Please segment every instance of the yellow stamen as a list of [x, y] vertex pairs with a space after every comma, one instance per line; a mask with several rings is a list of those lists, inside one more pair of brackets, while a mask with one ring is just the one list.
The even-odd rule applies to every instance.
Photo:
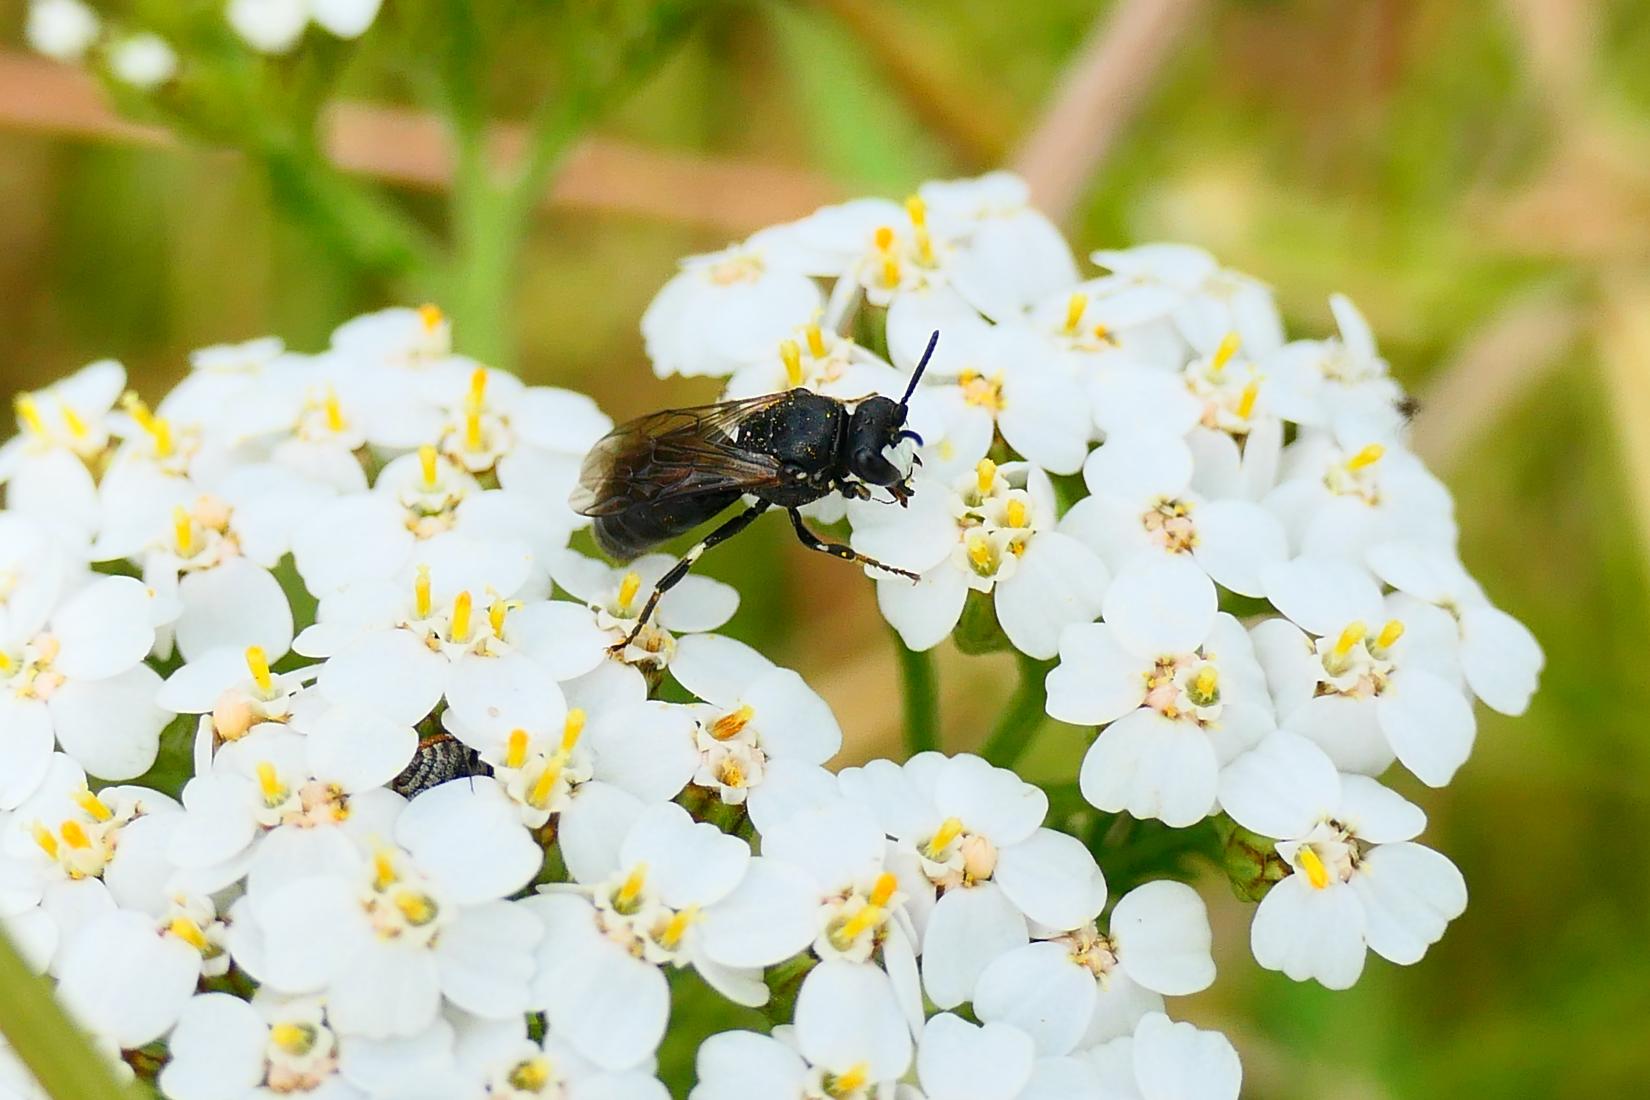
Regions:
[[870, 904], [880, 907], [885, 907], [891, 899], [897, 888], [897, 878], [893, 873], [884, 871], [877, 879], [869, 896]]
[[1400, 639], [1406, 628], [1401, 621], [1394, 619], [1388, 621], [1383, 627], [1376, 639], [1376, 645], [1382, 650], [1388, 649]]
[[913, 226], [922, 227], [926, 225], [926, 206], [924, 201], [919, 195], [913, 194], [906, 199], [904, 204]]
[[153, 432], [154, 417], [148, 407], [135, 392], [127, 391], [121, 397], [119, 402], [124, 411], [146, 432]]
[[109, 821], [113, 816], [113, 811], [96, 796], [88, 790], [81, 790], [72, 795], [73, 800], [89, 817], [100, 823]]
[[286, 789], [280, 782], [276, 768], [272, 762], [262, 761], [256, 765], [256, 773], [261, 793], [266, 805], [272, 807], [277, 806], [286, 800], [288, 793]]
[[35, 843], [39, 846], [49, 859], [54, 860], [58, 859], [59, 849], [57, 840], [42, 823], [36, 821], [30, 829]]
[[511, 731], [508, 738], [505, 760], [505, 766], [512, 769], [520, 769], [524, 763], [530, 739], [528, 733], [524, 729], [518, 728]]
[[466, 589], [455, 596], [451, 615], [449, 637], [452, 642], [463, 642], [468, 640], [470, 632], [470, 622], [472, 607], [472, 596]]
[[25, 430], [36, 436], [47, 436], [47, 430], [36, 403], [30, 395], [20, 394], [14, 398], [14, 409]]
[[901, 279], [900, 266], [898, 260], [891, 254], [885, 254], [882, 265], [882, 279], [885, 286], [889, 288], [897, 287]]
[[208, 950], [209, 944], [200, 927], [191, 919], [180, 916], [172, 920], [168, 927], [168, 931], [177, 938], [187, 943], [198, 951], [203, 952]]
[[983, 570], [990, 566], [992, 558], [992, 553], [989, 541], [984, 535], [976, 533], [968, 539], [967, 552], [969, 559], [976, 568]]
[[1015, 528], [1022, 528], [1027, 526], [1028, 516], [1028, 511], [1024, 501], [1017, 499], [1011, 499], [1008, 503], [1005, 510], [1005, 518], [1007, 526]]
[[541, 1055], [518, 1063], [510, 1072], [507, 1078], [508, 1083], [513, 1090], [531, 1093], [542, 1092], [551, 1080], [551, 1066], [548, 1059]]
[[1355, 471], [1372, 465], [1383, 457], [1385, 449], [1383, 445], [1376, 443], [1372, 443], [1363, 448], [1345, 462], [1347, 469]]
[[1242, 392], [1236, 410], [1236, 415], [1241, 419], [1247, 419], [1252, 416], [1258, 399], [1259, 385], [1257, 381], [1250, 381], [1245, 386]]
[[427, 924], [435, 917], [437, 910], [433, 900], [426, 895], [409, 890], [397, 892], [393, 899], [394, 904], [409, 924], [417, 926]]
[[245, 650], [245, 662], [260, 693], [266, 698], [273, 696], [273, 684], [269, 666], [265, 652], [260, 646], [252, 645]]
[[1095, 338], [1102, 341], [1110, 342], [1114, 342], [1109, 326], [1103, 323], [1100, 323], [1095, 325], [1092, 331]]
[[488, 379], [487, 369], [483, 367], [477, 367], [471, 375], [469, 389], [466, 400], [466, 406], [477, 409], [483, 408]]
[[1214, 696], [1218, 688], [1218, 675], [1214, 667], [1205, 665], [1193, 679], [1193, 690], [1201, 698], [1208, 699]]
[[560, 748], [561, 753], [571, 753], [579, 741], [586, 724], [586, 712], [581, 708], [573, 708], [568, 711], [564, 724], [564, 728]]
[[787, 339], [781, 342], [779, 351], [785, 369], [788, 386], [793, 388], [802, 385], [803, 377], [801, 362], [801, 350], [796, 341]]
[[329, 385], [323, 405], [327, 426], [329, 430], [335, 433], [342, 432], [346, 426], [346, 422], [343, 416], [341, 405], [335, 388]]
[[976, 468], [978, 492], [982, 495], [989, 493], [994, 483], [998, 465], [988, 458], [982, 458]]
[[85, 850], [91, 848], [91, 842], [83, 827], [71, 818], [62, 822], [59, 829], [59, 834], [70, 847], [79, 850]]
[[392, 853], [388, 848], [380, 847], [374, 852], [374, 885], [377, 890], [383, 891], [400, 879], [395, 869]]
[[89, 428], [73, 407], [60, 401], [59, 406], [61, 416], [71, 435], [77, 439], [84, 439], [89, 433]]
[[711, 737], [719, 741], [726, 741], [738, 735], [754, 716], [754, 709], [748, 704], [741, 704], [737, 709], [723, 715], [714, 721], [709, 730]]
[[723, 762], [719, 770], [718, 778], [722, 786], [737, 789], [744, 787], [746, 780], [745, 770], [736, 757], [729, 756]]
[[153, 429], [151, 433], [156, 457], [161, 458], [169, 457], [174, 452], [173, 437], [170, 423], [167, 419], [156, 417], [153, 422]]
[[1088, 303], [1087, 296], [1079, 292], [1073, 292], [1068, 299], [1064, 328], [1067, 333], [1076, 333], [1080, 324]]
[[886, 253], [892, 248], [895, 241], [895, 233], [891, 226], [882, 226], [875, 231], [874, 238], [876, 248], [880, 251]]
[[440, 307], [434, 304], [426, 303], [417, 308], [424, 327], [428, 331], [433, 331], [444, 321], [444, 314]]
[[1212, 356], [1210, 369], [1212, 373], [1218, 373], [1228, 364], [1238, 351], [1241, 343], [1241, 336], [1235, 331], [1226, 333]]
[[1326, 888], [1329, 883], [1329, 873], [1324, 863], [1315, 850], [1310, 847], [1304, 846], [1298, 850], [1297, 856], [1301, 868], [1306, 874], [1309, 882], [1312, 887], [1320, 890]]
[[437, 452], [435, 447], [431, 445], [424, 445], [419, 448], [418, 453], [423, 484], [426, 489], [433, 489], [438, 485], [437, 472]]
[[639, 592], [642, 582], [638, 573], [632, 571], [626, 573], [621, 581], [617, 598], [617, 608], [621, 613], [629, 610]]
[[926, 205], [919, 195], [912, 195], [906, 201], [905, 206], [912, 223], [920, 257], [923, 263], [931, 265], [934, 261], [934, 255], [931, 236], [926, 220]]
[[699, 909], [698, 905], [692, 905], [674, 914], [671, 918], [659, 938], [660, 945], [668, 949], [674, 949], [679, 945], [687, 929], [697, 918]]
[[639, 862], [632, 870], [612, 899], [614, 906], [622, 912], [628, 908], [632, 910], [639, 899], [646, 880], [647, 865]]
[[3, 651], [0, 651], [0, 674], [8, 675], [15, 670], [17, 663], [10, 655]]
[[843, 1074], [831, 1078], [827, 1086], [828, 1091], [834, 1096], [846, 1096], [863, 1089], [868, 1080], [868, 1064], [860, 1061]]
[[481, 430], [480, 408], [473, 406], [467, 409], [465, 416], [465, 431], [464, 444], [466, 449], [473, 452], [481, 450], [483, 445]]
[[1360, 620], [1352, 623], [1345, 627], [1338, 637], [1333, 648], [1333, 652], [1336, 657], [1344, 657], [1360, 642], [1364, 639], [1367, 633], [1366, 624]]
[[415, 580], [415, 598], [416, 612], [419, 619], [426, 619], [430, 616], [432, 609], [430, 567], [426, 565], [418, 565]]
[[562, 774], [564, 758], [559, 755], [551, 758], [527, 795], [527, 802], [540, 810], [547, 808], [550, 797]]
[[864, 933], [881, 925], [886, 916], [886, 910], [880, 906], [868, 904], [841, 925], [832, 937], [832, 941], [840, 944], [839, 950], [844, 950]]
[[925, 847], [929, 858], [936, 859], [961, 835], [964, 827], [962, 821], [956, 817], [950, 817], [943, 822], [927, 843]]
[[194, 551], [194, 541], [192, 520], [188, 511], [181, 505], [176, 505], [173, 509], [174, 541], [179, 554], [185, 557], [190, 556]]
[[821, 327], [817, 324], [808, 324], [805, 329], [807, 343], [810, 355], [816, 359], [825, 357], [827, 351]]
[[289, 1023], [278, 1023], [271, 1027], [269, 1034], [271, 1042], [287, 1054], [296, 1055], [306, 1054], [313, 1044], [313, 1031], [304, 1027]]

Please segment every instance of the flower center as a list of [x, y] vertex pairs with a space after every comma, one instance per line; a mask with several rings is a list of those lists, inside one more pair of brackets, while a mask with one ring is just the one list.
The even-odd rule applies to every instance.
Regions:
[[1328, 820], [1317, 823], [1304, 839], [1277, 843], [1277, 852], [1297, 873], [1302, 874], [1313, 890], [1323, 890], [1332, 885], [1350, 881], [1363, 856], [1363, 848], [1352, 832], [1339, 822]]
[[1160, 498], [1141, 517], [1141, 523], [1150, 541], [1160, 548], [1173, 553], [1190, 552], [1197, 544], [1197, 532], [1191, 515], [1193, 502], [1177, 498]]
[[1324, 477], [1325, 485], [1335, 494], [1345, 496], [1357, 496], [1372, 506], [1380, 503], [1379, 464], [1385, 453], [1385, 447], [1378, 443], [1371, 443], [1342, 461], [1331, 464], [1326, 471]]
[[1394, 619], [1387, 622], [1373, 634], [1362, 620], [1348, 624], [1332, 641], [1328, 636], [1314, 640], [1314, 647], [1322, 667], [1318, 694], [1340, 694], [1360, 698], [1378, 695], [1385, 689], [1394, 669], [1390, 651], [1406, 630], [1402, 621]]
[[844, 899], [831, 903], [832, 915], [827, 919], [825, 931], [816, 947], [823, 955], [834, 953], [851, 957], [851, 961], [863, 961], [869, 957], [879, 933], [889, 919], [892, 905], [896, 904], [897, 880], [893, 873], [884, 871], [878, 877], [868, 894], [852, 893]]
[[964, 399], [968, 404], [984, 408], [995, 415], [1004, 409], [1003, 390], [1004, 375], [1001, 371], [988, 378], [975, 370], [964, 370], [958, 377], [958, 384], [962, 391]]

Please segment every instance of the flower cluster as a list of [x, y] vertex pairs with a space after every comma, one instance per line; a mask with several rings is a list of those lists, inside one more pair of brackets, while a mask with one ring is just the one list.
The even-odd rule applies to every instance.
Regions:
[[[0, 924], [102, 1045], [134, 1053], [172, 1100], [291, 1094], [384, 1098], [667, 1097], [655, 1067], [684, 980], [771, 1015], [772, 1032], [725, 1031], [698, 1047], [696, 1100], [1235, 1099], [1238, 1057], [1222, 1036], [1169, 1018], [1165, 999], [1204, 990], [1216, 975], [1205, 903], [1186, 882], [1140, 875], [1109, 891], [1096, 828], [1076, 836], [1043, 789], [979, 755], [929, 753], [830, 771], [843, 731], [805, 678], [722, 634], [739, 593], [689, 575], [636, 630], [667, 555], [611, 566], [575, 548], [591, 545], [568, 501], [583, 456], [613, 425], [587, 397], [523, 381], [453, 352], [448, 318], [431, 305], [350, 320], [314, 355], [269, 338], [198, 351], [183, 382], [151, 407], [106, 360], [14, 401], [19, 432], [0, 453]], [[876, 580], [881, 610], [913, 650], [967, 633], [970, 646], [1017, 649], [1045, 683], [1048, 715], [1099, 730], [1078, 777], [1090, 816], [1258, 834], [1275, 869], [1252, 926], [1260, 964], [1344, 988], [1374, 952], [1413, 963], [1466, 904], [1461, 875], [1415, 839], [1424, 816], [1375, 779], [1395, 760], [1433, 786], [1447, 782], [1471, 749], [1474, 696], [1509, 714], [1527, 705], [1542, 658], [1533, 638], [1487, 599], [1456, 560], [1449, 496], [1404, 447], [1400, 395], [1355, 309], [1337, 297], [1338, 338], [1287, 343], [1267, 289], [1180, 245], [1095, 254], [1106, 273], [1083, 281], [1065, 244], [1012, 177], [996, 175], [828, 209], [682, 267], [642, 320], [656, 371], [726, 377], [733, 396], [804, 386], [848, 400], [902, 390], [932, 330], [942, 341], [909, 411], [921, 441], [910, 503], [821, 501], [815, 521], [848, 524], [853, 547], [919, 575]]]
[[[156, 89], [176, 77], [180, 66], [179, 54], [165, 37], [125, 16], [108, 21], [84, 0], [29, 0], [24, 28], [27, 43], [39, 53], [59, 61], [78, 62], [95, 56], [116, 80], [141, 90]], [[228, 0], [219, 17], [245, 46], [264, 54], [285, 54], [297, 47], [311, 23], [339, 39], [353, 40], [365, 33], [376, 19], [383, 0]]]

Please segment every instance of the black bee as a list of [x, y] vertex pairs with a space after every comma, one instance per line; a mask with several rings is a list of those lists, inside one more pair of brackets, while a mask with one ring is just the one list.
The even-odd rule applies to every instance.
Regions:
[[855, 499], [870, 499], [872, 486], [885, 488], [902, 507], [910, 498], [909, 480], [883, 454], [904, 439], [922, 440], [905, 426], [909, 401], [940, 337], [934, 332], [900, 402], [879, 394], [850, 403], [800, 388], [746, 399], [654, 413], [622, 424], [596, 443], [584, 461], [571, 504], [578, 513], [593, 517], [596, 542], [609, 555], [626, 561], [706, 522], [748, 494], [755, 502], [717, 527], [676, 562], [658, 581], [629, 636], [616, 650], [635, 640], [663, 594], [682, 579], [705, 550], [734, 536], [770, 507], [785, 508], [799, 539], [806, 547], [912, 579], [917, 575], [871, 559], [842, 544], [825, 542], [808, 529], [798, 509], [836, 491]]

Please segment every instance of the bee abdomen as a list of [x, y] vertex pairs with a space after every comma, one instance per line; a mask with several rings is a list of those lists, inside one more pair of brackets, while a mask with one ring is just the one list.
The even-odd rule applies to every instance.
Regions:
[[628, 561], [678, 536], [695, 529], [739, 499], [741, 495], [736, 489], [634, 506], [621, 512], [594, 517], [592, 528], [594, 538], [602, 551], [615, 559]]

